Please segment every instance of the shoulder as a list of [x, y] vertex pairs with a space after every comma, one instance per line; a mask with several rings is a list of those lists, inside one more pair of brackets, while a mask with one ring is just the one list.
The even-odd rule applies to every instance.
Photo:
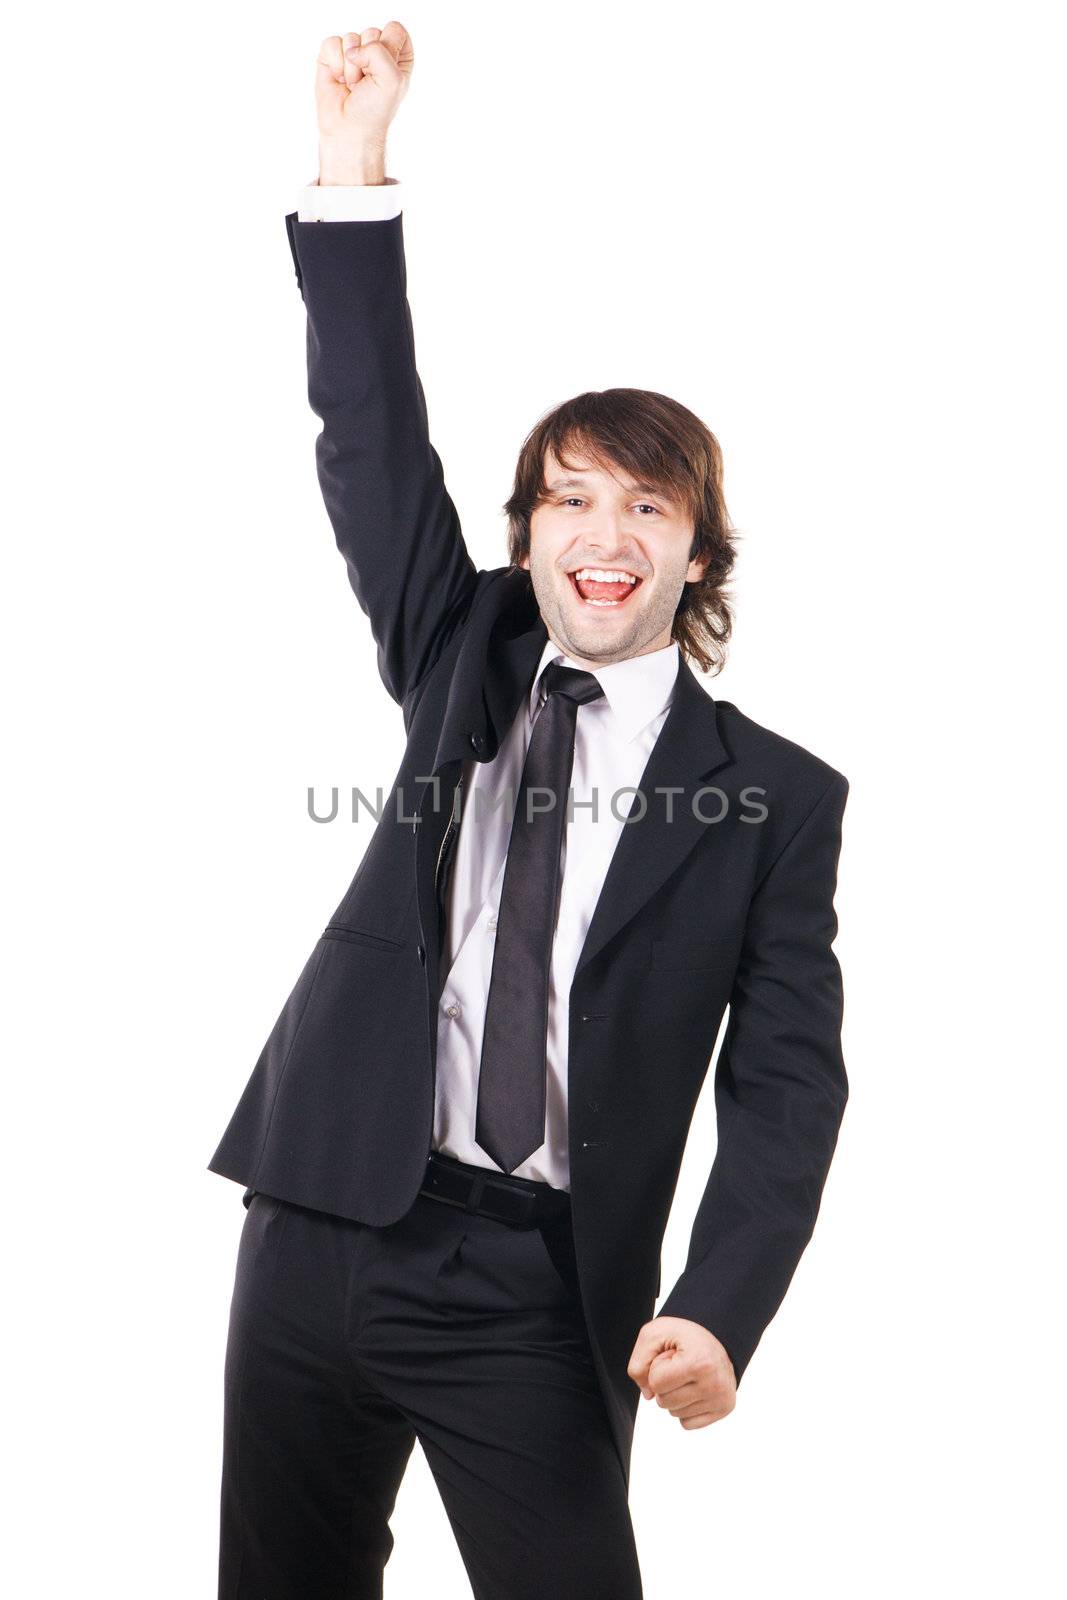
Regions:
[[815, 804], [824, 797], [837, 794], [843, 803], [850, 785], [844, 774], [827, 760], [795, 741], [755, 721], [730, 701], [715, 698], [716, 715], [720, 736], [740, 772], [759, 775], [779, 786], [787, 786], [800, 804]]

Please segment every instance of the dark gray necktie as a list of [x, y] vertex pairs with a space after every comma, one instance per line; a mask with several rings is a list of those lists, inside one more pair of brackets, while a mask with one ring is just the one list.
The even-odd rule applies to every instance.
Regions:
[[480, 1064], [475, 1139], [505, 1172], [511, 1172], [545, 1142], [548, 1004], [552, 951], [559, 902], [561, 849], [566, 819], [578, 706], [603, 696], [602, 688], [594, 675], [552, 661], [540, 679], [547, 696], [535, 722], [520, 782], [502, 886]]

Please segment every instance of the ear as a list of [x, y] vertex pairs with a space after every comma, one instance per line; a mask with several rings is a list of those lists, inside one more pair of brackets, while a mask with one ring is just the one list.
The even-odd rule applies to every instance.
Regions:
[[699, 536], [694, 528], [691, 539], [690, 548], [692, 558], [688, 563], [685, 582], [698, 582], [703, 578], [710, 560], [710, 554], [701, 558], [696, 556], [695, 551], [699, 541]]

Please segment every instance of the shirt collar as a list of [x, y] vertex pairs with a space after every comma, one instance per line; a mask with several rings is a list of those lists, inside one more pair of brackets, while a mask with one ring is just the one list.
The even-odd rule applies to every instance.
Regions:
[[[604, 692], [604, 700], [589, 703], [593, 708], [605, 703], [609, 709], [609, 720], [617, 736], [626, 743], [631, 740], [671, 705], [679, 666], [679, 646], [674, 640], [658, 650], [597, 668], [594, 673]], [[576, 670], [590, 671], [570, 657], [550, 638], [546, 643], [536, 670], [528, 702], [528, 717], [532, 719], [542, 697], [540, 679], [545, 667], [555, 659]]]

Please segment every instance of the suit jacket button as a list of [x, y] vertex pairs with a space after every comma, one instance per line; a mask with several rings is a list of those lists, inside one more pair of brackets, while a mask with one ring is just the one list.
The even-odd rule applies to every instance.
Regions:
[[417, 946], [417, 953], [420, 964], [425, 966], [426, 956], [426, 951], [421, 941]]
[[469, 741], [475, 752], [480, 752], [484, 750], [486, 746], [486, 742], [483, 736], [473, 731], [469, 736]]

